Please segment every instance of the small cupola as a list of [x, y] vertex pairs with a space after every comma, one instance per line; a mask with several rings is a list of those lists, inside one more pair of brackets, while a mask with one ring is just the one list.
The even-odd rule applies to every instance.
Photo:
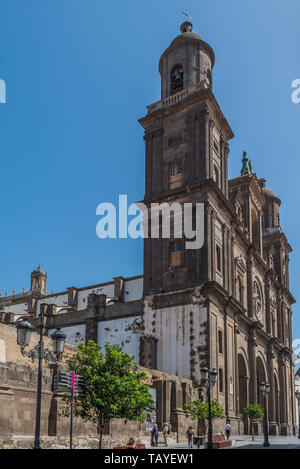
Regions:
[[197, 34], [193, 32], [193, 26], [190, 21], [186, 21], [180, 25], [180, 34], [172, 41], [170, 45], [161, 56], [159, 64], [159, 69], [161, 76], [162, 87], [161, 85], [162, 98], [169, 97], [191, 86], [201, 82], [206, 82], [206, 86], [212, 86], [212, 70], [214, 65], [215, 59], [214, 53], [211, 47]]
[[47, 282], [47, 275], [41, 268], [39, 264], [38, 266], [31, 274], [31, 291], [35, 294], [44, 295], [48, 292], [46, 290]]

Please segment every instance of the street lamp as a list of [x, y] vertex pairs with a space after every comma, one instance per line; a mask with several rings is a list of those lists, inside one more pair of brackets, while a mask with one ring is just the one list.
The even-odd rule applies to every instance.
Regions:
[[267, 382], [263, 381], [262, 380], [259, 384], [260, 391], [263, 393], [264, 399], [264, 440], [263, 447], [270, 447], [270, 444], [268, 438], [268, 401], [267, 397], [270, 390], [270, 386]]
[[298, 405], [298, 439], [300, 439], [300, 392], [298, 389], [295, 393], [297, 399]]
[[212, 439], [213, 433], [212, 423], [211, 406], [211, 390], [215, 385], [217, 382], [217, 378], [218, 372], [214, 369], [210, 370], [206, 367], [204, 367], [200, 369], [201, 375], [201, 381], [203, 385], [207, 388], [207, 395], [209, 412], [208, 419], [208, 434], [207, 449], [213, 449], [213, 443]]
[[38, 326], [40, 336], [38, 344], [32, 349], [27, 352], [24, 348], [30, 344], [31, 333], [34, 329], [30, 323], [26, 318], [22, 318], [22, 320], [16, 324], [17, 330], [17, 344], [20, 346], [22, 355], [30, 357], [33, 362], [37, 359], [38, 361], [38, 379], [37, 392], [36, 413], [35, 434], [34, 449], [40, 449], [40, 431], [41, 409], [42, 387], [42, 364], [44, 359], [47, 363], [54, 362], [58, 362], [63, 354], [65, 341], [66, 337], [60, 329], [57, 329], [51, 336], [53, 343], [53, 351], [44, 348], [44, 341], [43, 337], [45, 330], [45, 316], [44, 309], [42, 306], [39, 319], [40, 323]]

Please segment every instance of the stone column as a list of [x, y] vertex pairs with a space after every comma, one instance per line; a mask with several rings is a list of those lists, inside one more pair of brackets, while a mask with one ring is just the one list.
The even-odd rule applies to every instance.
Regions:
[[268, 404], [269, 416], [268, 414], [269, 426], [269, 431], [270, 435], [277, 435], [277, 431], [276, 412], [275, 406], [276, 404], [275, 390], [274, 373], [274, 364], [273, 366], [274, 353], [271, 346], [269, 347], [267, 353], [268, 380], [270, 387], [270, 391], [268, 399], [269, 399]]
[[216, 278], [216, 250], [215, 231], [216, 214], [215, 210], [212, 210], [211, 219], [211, 259], [212, 271], [211, 275], [213, 280], [217, 279]]
[[265, 307], [266, 315], [266, 329], [267, 333], [272, 334], [272, 324], [270, 306], [270, 280], [268, 274], [265, 279], [265, 289], [266, 309]]
[[236, 296], [236, 291], [235, 272], [234, 253], [235, 236], [233, 232], [231, 232], [231, 293], [235, 298]]
[[280, 397], [280, 434], [283, 435], [288, 435], [287, 414], [286, 397], [287, 397], [286, 374], [285, 363], [284, 356], [281, 354], [279, 358], [279, 375]]
[[251, 329], [249, 335], [249, 362], [250, 372], [249, 395], [249, 399], [250, 403], [257, 403], [257, 382], [256, 359], [256, 353], [257, 341], [255, 331], [254, 329]]
[[167, 380], [164, 380], [163, 385], [163, 393], [164, 405], [163, 420], [165, 420], [161, 423], [166, 423], [170, 424], [171, 420], [171, 381]]
[[278, 291], [276, 301], [277, 299], [277, 335], [279, 340], [283, 343], [283, 339], [282, 322], [282, 305], [281, 292], [279, 292]]
[[207, 250], [206, 254], [207, 268], [207, 272], [205, 276], [205, 278], [207, 274], [208, 281], [212, 280], [212, 248], [213, 244], [211, 236], [212, 228], [212, 217], [213, 209], [212, 207], [209, 203], [206, 207], [206, 242]]
[[186, 416], [185, 412], [183, 408], [183, 391], [182, 384], [179, 379], [171, 382], [171, 425], [172, 431], [177, 432], [178, 436], [178, 440], [185, 437], [186, 431]]
[[229, 228], [228, 229], [228, 234], [227, 232], [228, 240], [228, 252], [227, 256], [228, 262], [228, 291], [231, 296], [233, 291], [232, 285], [233, 283], [232, 268], [233, 259], [232, 250], [232, 234]]
[[295, 393], [295, 367], [293, 362], [291, 358], [290, 365], [290, 374], [292, 395], [291, 396], [291, 413], [292, 413], [291, 417], [293, 432], [293, 434], [297, 435], [296, 420], [296, 414], [297, 408], [296, 410]]
[[249, 256], [247, 259], [247, 283], [248, 299], [247, 303], [248, 307], [248, 316], [253, 319], [253, 277], [252, 271], [253, 265], [253, 260], [251, 252]]
[[222, 253], [222, 264], [223, 282], [223, 286], [225, 290], [228, 290], [228, 282], [229, 278], [228, 273], [228, 234], [227, 227], [223, 225], [222, 228], [222, 236], [223, 240]]
[[161, 429], [164, 422], [163, 423], [164, 417], [164, 408], [163, 389], [163, 381], [161, 380], [154, 380], [152, 385], [157, 391], [157, 424], [159, 429]]

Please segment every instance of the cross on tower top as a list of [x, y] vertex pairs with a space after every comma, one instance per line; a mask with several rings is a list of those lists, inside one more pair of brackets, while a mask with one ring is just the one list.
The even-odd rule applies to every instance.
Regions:
[[185, 9], [185, 10], [182, 11], [182, 13], [186, 20], [188, 21], [192, 19], [192, 17], [189, 13], [187, 9], [187, 5]]

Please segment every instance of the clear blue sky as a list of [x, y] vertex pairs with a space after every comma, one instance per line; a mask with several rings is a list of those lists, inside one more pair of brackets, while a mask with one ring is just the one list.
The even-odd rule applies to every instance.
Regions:
[[[144, 194], [144, 152], [143, 131], [136, 120], [145, 114], [145, 106], [160, 99], [159, 57], [179, 31], [185, 1], [173, 0], [112, 0], [108, 2], [93, 0], [1, 0], [0, 29], [0, 77], [7, 83], [7, 104], [0, 104], [1, 205], [0, 284], [2, 292], [29, 288], [29, 273], [39, 261], [48, 274], [48, 290], [62, 290], [71, 285], [80, 286], [109, 280], [116, 275], [132, 276], [142, 273], [142, 242], [132, 240], [99, 240], [95, 235], [97, 205], [103, 201], [116, 202], [118, 194], [128, 194], [129, 203], [142, 199]], [[194, 29], [213, 47], [217, 58], [214, 73], [214, 92], [236, 136], [231, 143], [229, 173], [232, 178], [240, 173], [242, 150], [247, 150], [257, 172], [282, 200], [281, 223], [294, 250], [291, 259], [291, 290], [297, 298], [300, 275], [299, 198], [299, 136], [300, 106], [291, 102], [291, 82], [300, 76], [299, 51], [300, 45], [300, 5], [298, 0], [214, 0], [210, 1], [188, 0], [188, 6], [193, 18]], [[297, 317], [298, 305], [294, 309], [294, 338], [300, 337], [300, 321]]]

